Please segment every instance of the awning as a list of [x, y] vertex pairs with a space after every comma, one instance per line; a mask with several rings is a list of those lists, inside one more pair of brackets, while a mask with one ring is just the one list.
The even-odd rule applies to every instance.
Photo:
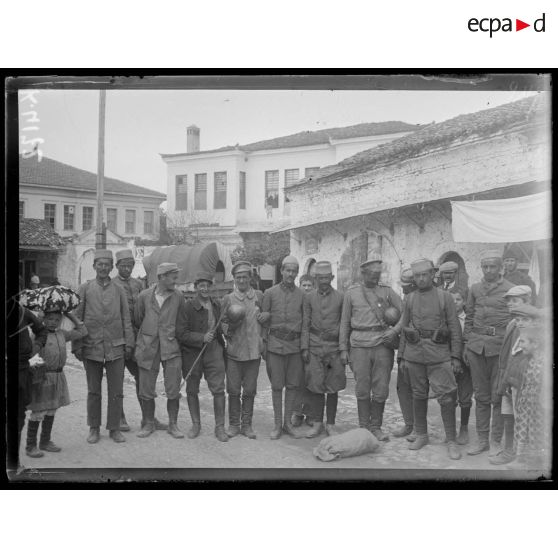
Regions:
[[451, 202], [452, 210], [452, 226], [453, 240], [457, 242], [502, 243], [541, 240], [552, 238], [551, 217], [551, 194], [549, 190], [541, 193], [515, 198], [466, 202]]
[[176, 263], [181, 270], [178, 277], [178, 284], [193, 283], [198, 272], [203, 271], [215, 274], [218, 261], [222, 262], [225, 272], [224, 281], [232, 281], [231, 271], [232, 265], [229, 251], [227, 247], [218, 242], [193, 244], [192, 246], [186, 245], [158, 247], [148, 256], [143, 259], [143, 265], [146, 271], [148, 285], [157, 282], [157, 266], [163, 262]]

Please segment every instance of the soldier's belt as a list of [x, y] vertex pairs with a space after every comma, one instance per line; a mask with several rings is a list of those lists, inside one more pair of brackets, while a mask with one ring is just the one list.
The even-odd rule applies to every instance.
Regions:
[[497, 328], [490, 326], [472, 326], [472, 332], [478, 334], [490, 336], [503, 335], [505, 332], [505, 328]]
[[279, 339], [286, 340], [294, 340], [300, 338], [301, 334], [300, 332], [296, 332], [294, 331], [271, 328], [269, 330], [270, 334]]
[[417, 328], [417, 332], [418, 332], [421, 338], [425, 338], [428, 339], [432, 338], [433, 335], [436, 330], [429, 330], [421, 329]]
[[338, 339], [338, 334], [332, 332], [328, 330], [322, 330], [318, 328], [311, 326], [310, 329], [310, 333], [317, 335], [323, 338], [323, 340], [328, 341], [337, 341]]
[[352, 327], [351, 329], [355, 331], [375, 331], [380, 332], [378, 331], [383, 331], [388, 328], [387, 327], [379, 325], [377, 326], [357, 327]]

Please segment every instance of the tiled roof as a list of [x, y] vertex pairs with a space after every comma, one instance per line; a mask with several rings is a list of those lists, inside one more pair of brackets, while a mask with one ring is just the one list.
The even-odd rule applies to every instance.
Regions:
[[266, 150], [291, 148], [329, 143], [330, 140], [339, 140], [379, 135], [409, 132], [413, 132], [420, 128], [420, 125], [414, 125], [399, 121], [388, 121], [375, 123], [363, 123], [350, 126], [311, 131], [305, 131], [294, 134], [256, 142], [244, 145], [228, 146], [211, 150], [187, 153], [161, 154], [162, 157], [177, 155], [193, 155], [226, 151], [237, 149], [247, 152]]
[[[24, 158], [20, 155], [19, 162], [19, 177], [20, 183], [57, 187], [57, 186], [66, 187], [82, 190], [96, 191], [98, 175], [43, 156], [39, 162], [37, 157]], [[104, 177], [104, 191], [109, 193], [153, 196], [162, 200], [166, 199], [166, 194], [116, 179]]]
[[65, 244], [61, 238], [46, 221], [40, 219], [28, 218], [22, 218], [19, 222], [19, 247], [34, 246], [56, 248]]
[[487, 136], [524, 124], [539, 121], [548, 121], [550, 108], [550, 99], [545, 92], [493, 108], [458, 116], [440, 123], [434, 123], [423, 127], [416, 132], [381, 145], [358, 153], [334, 165], [324, 167], [315, 173], [312, 178], [302, 180], [287, 188], [297, 189], [307, 184], [325, 184], [370, 171], [377, 167], [395, 164], [437, 149], [448, 147], [455, 143]]

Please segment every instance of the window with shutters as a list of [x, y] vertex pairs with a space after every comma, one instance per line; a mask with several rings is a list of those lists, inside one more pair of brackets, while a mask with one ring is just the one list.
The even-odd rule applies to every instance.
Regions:
[[318, 171], [320, 167], [307, 167], [309, 168], [305, 168], [305, 178], [307, 178], [311, 177]]
[[299, 180], [299, 169], [286, 169], [285, 172], [285, 187], [287, 187], [293, 184]]
[[154, 232], [153, 228], [154, 220], [154, 212], [152, 211], [144, 211], [144, 234], [151, 234]]
[[265, 206], [268, 208], [278, 208], [279, 204], [279, 199], [278, 195], [279, 191], [279, 170], [272, 170], [268, 171], [265, 171]]
[[214, 209], [226, 209], [227, 180], [227, 175], [226, 170], [222, 172], [214, 172]]
[[117, 209], [115, 208], [107, 208], [107, 217], [106, 221], [107, 225], [107, 229], [115, 233], [117, 232]]
[[207, 210], [207, 173], [195, 174], [195, 189], [194, 208], [197, 210]]
[[64, 205], [64, 227], [63, 225], [64, 230], [72, 231], [74, 230], [75, 216], [75, 205]]
[[20, 219], [24, 218], [24, 216], [25, 210], [24, 212], [25, 206], [25, 202], [21, 201], [19, 201], [19, 217]]
[[239, 209], [246, 209], [246, 174], [244, 171], [240, 171], [239, 176]]
[[187, 175], [176, 175], [175, 198], [175, 206], [176, 210], [186, 210], [188, 198], [187, 193]]
[[44, 207], [44, 220], [50, 224], [53, 229], [55, 229], [56, 221], [56, 204], [45, 204]]
[[136, 230], [136, 210], [125, 210], [125, 234], [135, 234]]
[[93, 228], [93, 217], [94, 207], [87, 206], [82, 208], [82, 230], [85, 231], [89, 230]]

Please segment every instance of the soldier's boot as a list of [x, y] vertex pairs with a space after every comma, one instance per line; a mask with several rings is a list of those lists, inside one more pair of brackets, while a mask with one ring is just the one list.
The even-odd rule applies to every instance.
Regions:
[[414, 450], [419, 450], [429, 443], [427, 427], [427, 417], [428, 399], [418, 399], [414, 398], [413, 401], [414, 421], [416, 434], [415, 440], [409, 445], [409, 449]]
[[310, 412], [313, 419], [313, 425], [310, 430], [305, 434], [306, 438], [313, 438], [318, 436], [322, 433], [324, 425], [323, 424], [323, 419], [325, 403], [325, 396], [320, 393], [316, 393], [308, 391], [306, 395], [306, 400], [310, 409]]
[[280, 438], [282, 434], [282, 404], [283, 406], [282, 397], [282, 390], [272, 390], [272, 400], [274, 416], [274, 428], [270, 434], [270, 438], [273, 440], [276, 440]]
[[214, 410], [215, 420], [215, 436], [219, 441], [224, 442], [228, 442], [229, 438], [226, 432], [224, 427], [225, 421], [225, 393], [213, 395]]
[[249, 396], [243, 395], [242, 400], [242, 419], [241, 434], [245, 436], [250, 439], [256, 439], [257, 436], [252, 427], [253, 412], [254, 406], [254, 396]]
[[471, 407], [460, 407], [460, 430], [458, 435], [455, 441], [460, 445], [465, 445], [469, 443], [468, 425]]
[[448, 453], [449, 458], [453, 460], [457, 460], [461, 458], [461, 453], [456, 442], [456, 420], [455, 393], [453, 399], [453, 400], [442, 405], [441, 406], [441, 414], [447, 441]]
[[407, 437], [406, 435], [406, 440], [409, 442], [413, 442], [415, 441], [417, 436], [414, 426], [411, 432]]
[[89, 434], [87, 438], [87, 442], [91, 444], [93, 444], [99, 442], [100, 436], [100, 428], [98, 427], [90, 427]]
[[167, 410], [169, 418], [168, 430], [167, 430], [170, 435], [175, 438], [178, 439], [184, 438], [184, 434], [180, 430], [177, 425], [179, 410], [179, 398], [174, 399], [167, 399]]
[[121, 430], [110, 430], [109, 435], [112, 440], [117, 443], [122, 443], [126, 441], [126, 440], [120, 431]]
[[298, 390], [291, 388], [292, 389], [286, 388], [285, 391], [284, 414], [283, 417], [284, 418], [283, 431], [288, 434], [294, 438], [300, 438], [304, 436], [297, 432], [294, 428], [291, 422], [292, 413], [295, 406], [299, 400]]
[[38, 449], [37, 444], [38, 428], [39, 430], [40, 421], [33, 421], [29, 420], [27, 426], [26, 453], [27, 456], [34, 458], [38, 458], [43, 457], [44, 453]]
[[501, 413], [501, 405], [492, 405], [492, 416], [491, 433], [489, 447], [488, 457], [494, 457], [502, 452], [504, 449], [502, 441], [504, 428], [503, 417]]
[[371, 402], [369, 398], [365, 399], [357, 399], [357, 407], [359, 427], [362, 428], [368, 429], [370, 425], [370, 412]]
[[327, 436], [332, 436], [338, 434], [338, 433], [335, 427], [335, 423], [338, 404], [338, 393], [336, 392], [334, 393], [328, 393], [326, 396], [326, 424], [325, 428]]
[[240, 434], [241, 404], [240, 395], [232, 395], [230, 393], [228, 398], [229, 404], [229, 428], [227, 432], [227, 435], [232, 438]]
[[489, 457], [489, 461], [491, 464], [498, 465], [506, 464], [514, 461], [516, 452], [515, 453], [514, 440], [514, 415], [502, 415], [504, 426], [504, 446], [502, 452], [495, 456]]
[[188, 438], [193, 439], [197, 437], [200, 433], [201, 428], [200, 407], [199, 402], [199, 398], [197, 394], [187, 394], [187, 402], [191, 418], [192, 424], [191, 428], [187, 433]]
[[[491, 409], [490, 408], [490, 403], [482, 402], [476, 400], [476, 415], [477, 437], [477, 441], [467, 452], [468, 455], [477, 455], [490, 449], [488, 427], [490, 420]], [[487, 430], [479, 431], [481, 424], [486, 426]]]
[[412, 392], [409, 386], [405, 383], [399, 384], [398, 381], [397, 389], [397, 393], [401, 411], [403, 416], [404, 425], [392, 432], [394, 437], [405, 437], [411, 435], [414, 429], [413, 402]]
[[381, 428], [383, 419], [383, 415], [385, 406], [385, 402], [379, 402], [372, 399], [370, 410], [370, 430], [373, 435], [380, 441], [389, 441], [389, 436], [387, 433], [383, 432]]
[[154, 422], [155, 404], [155, 399], [144, 399], [142, 405], [143, 417], [142, 421], [143, 425], [141, 429], [137, 434], [137, 437], [145, 438], [151, 435], [155, 430]]
[[43, 450], [49, 452], [60, 452], [61, 448], [52, 442], [51, 437], [52, 428], [53, 426], [54, 416], [50, 415], [46, 415], [42, 422], [40, 439], [39, 446], [40, 450]]
[[122, 411], [120, 421], [120, 431], [121, 431], [125, 432], [130, 431], [130, 427], [128, 423], [127, 422], [124, 410], [123, 408]]

